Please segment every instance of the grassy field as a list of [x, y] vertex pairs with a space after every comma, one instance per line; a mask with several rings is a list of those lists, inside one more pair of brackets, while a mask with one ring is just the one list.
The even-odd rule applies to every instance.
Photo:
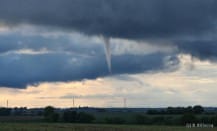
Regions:
[[183, 127], [176, 127], [158, 126], [146, 126], [120, 125], [108, 125], [82, 124], [59, 124], [37, 123], [18, 123], [20, 124], [14, 123], [0, 123], [0, 131], [216, 131], [217, 129], [217, 128], [191, 128], [191, 129]]

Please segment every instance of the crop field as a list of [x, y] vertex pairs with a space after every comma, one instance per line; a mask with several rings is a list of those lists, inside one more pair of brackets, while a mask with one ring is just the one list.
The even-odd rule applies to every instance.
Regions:
[[70, 124], [54, 123], [50, 124], [52, 123], [0, 123], [0, 131], [216, 131], [217, 129], [217, 128], [192, 128], [180, 127], [170, 126], [172, 127], [166, 126], [146, 126], [128, 125], [106, 125], [88, 124]]

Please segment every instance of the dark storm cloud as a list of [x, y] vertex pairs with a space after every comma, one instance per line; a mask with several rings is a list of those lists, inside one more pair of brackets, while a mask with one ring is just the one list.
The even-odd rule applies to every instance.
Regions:
[[[172, 47], [177, 47], [178, 53], [186, 53], [203, 60], [208, 59], [214, 61], [217, 59], [217, 40], [215, 36], [210, 39], [209, 34], [217, 34], [217, 0], [124, 0], [125, 1], [117, 0], [0, 0], [0, 26], [8, 26], [13, 27], [22, 24], [38, 25], [49, 29], [66, 30], [74, 31], [91, 36], [102, 36], [110, 38], [119, 38], [142, 41], [151, 41], [150, 44], [162, 45], [166, 41], [172, 44]], [[27, 85], [41, 82], [64, 81], [91, 79], [108, 75], [106, 62], [103, 54], [103, 50], [95, 44], [87, 41], [80, 43], [69, 41], [63, 38], [41, 38], [41, 36], [22, 36], [14, 33], [13, 36], [9, 35], [0, 36], [0, 86], [15, 87], [19, 87], [23, 88]], [[153, 53], [146, 55], [129, 55], [113, 56], [112, 65], [112, 70], [113, 74], [137, 73], [148, 71], [155, 71], [177, 66], [179, 62], [176, 57], [177, 54], [172, 54], [172, 57], [166, 57], [170, 54]], [[39, 51], [44, 48], [53, 52], [52, 53], [36, 55], [28, 55], [12, 53], [11, 52], [24, 49], [31, 49], [35, 51]]]
[[[72, 81], [87, 79], [94, 79], [100, 77], [107, 76], [108, 74], [106, 63], [104, 56], [92, 57], [94, 56], [84, 57], [72, 55], [62, 54], [54, 53], [56, 54], [27, 55], [16, 55], [12, 54], [4, 55], [0, 56], [0, 68], [1, 66], [0, 75], [0, 87], [24, 88], [28, 85], [32, 84], [36, 84], [42, 82], [50, 82], [65, 81], [63, 82], [74, 80]], [[135, 56], [131, 55], [125, 56], [114, 56], [113, 69], [113, 74], [137, 73], [149, 71], [154, 71], [158, 70], [167, 69], [176, 65], [178, 61], [177, 58], [165, 61], [166, 54], [156, 54], [151, 54], [147, 56]], [[168, 61], [170, 64], [172, 60], [176, 64], [172, 65], [167, 65]]]
[[186, 1], [174, 0], [127, 0], [123, 1], [111, 0], [93, 0], [89, 1], [85, 0], [23, 0], [16, 1], [12, 0], [0, 0], [0, 19], [10, 24], [28, 23], [62, 27], [74, 29], [81, 32], [92, 35], [102, 35], [110, 37], [138, 38], [142, 39], [146, 37], [169, 37], [172, 35], [182, 35], [194, 33], [202, 33], [206, 31], [212, 30], [216, 22], [216, 11], [217, 2], [214, 0], [190, 0]]
[[[204, 41], [200, 41], [200, 37], [208, 33], [216, 33], [217, 11], [217, 1], [215, 0], [154, 0], [126, 0], [122, 1], [118, 0], [21, 0], [17, 1], [11, 0], [0, 0], [0, 21], [12, 26], [24, 23], [40, 25], [52, 27], [57, 27], [68, 30], [74, 30], [89, 35], [102, 35], [106, 37], [122, 38], [138, 40], [167, 40], [172, 41], [173, 44], [178, 47], [181, 52], [187, 52], [196, 57], [207, 59], [211, 57], [216, 59], [217, 55], [213, 51], [213, 44], [216, 44], [217, 39], [212, 43]], [[186, 41], [180, 44], [181, 43], [173, 40], [175, 39], [183, 40], [186, 36], [198, 38], [197, 44]], [[202, 51], [200, 47], [204, 47]]]
[[[72, 35], [66, 36], [65, 35], [53, 38], [54, 37], [45, 37], [42, 35], [21, 35], [18, 33], [11, 33], [11, 34], [0, 36], [0, 68], [1, 66], [0, 75], [0, 87], [24, 88], [28, 85], [35, 84], [42, 82], [55, 82], [60, 81], [64, 82], [69, 81], [79, 81], [85, 79], [93, 79], [110, 75], [108, 72], [105, 57], [103, 46], [102, 44], [97, 43], [93, 40], [81, 38], [81, 39], [76, 36]], [[113, 55], [112, 60], [112, 72], [114, 75], [119, 74], [130, 74], [153, 71], [172, 70], [177, 67], [179, 63], [178, 58], [175, 57], [175, 54], [159, 53], [155, 52], [150, 54], [142, 55], [144, 54], [137, 55], [127, 54], [117, 55]], [[44, 52], [37, 54], [26, 53], [22, 54], [22, 50], [26, 50], [24, 49], [28, 49], [31, 51], [40, 52], [42, 48], [49, 51], [44, 53]]]
[[21, 35], [18, 33], [11, 33], [9, 34], [0, 36], [0, 54], [2, 54], [19, 50], [26, 49], [30, 49], [34, 51], [39, 51], [45, 49], [49, 51], [58, 52], [65, 52], [78, 54], [85, 55], [92, 55], [92, 53], [104, 54], [102, 47], [93, 42], [89, 40], [88, 43], [84, 43], [86, 42], [85, 40], [75, 41], [80, 38], [76, 38], [76, 40], [71, 40], [68, 38], [73, 37], [77, 37], [75, 36], [70, 36], [72, 35], [66, 36], [60, 36], [56, 38], [50, 37], [44, 37], [36, 34], [31, 36], [25, 35]]
[[181, 41], [177, 42], [177, 45], [182, 53], [190, 54], [195, 57], [200, 58], [198, 59], [204, 60], [208, 59], [216, 62], [217, 61], [216, 56], [217, 58], [217, 41], [209, 40], [197, 40], [195, 41]]

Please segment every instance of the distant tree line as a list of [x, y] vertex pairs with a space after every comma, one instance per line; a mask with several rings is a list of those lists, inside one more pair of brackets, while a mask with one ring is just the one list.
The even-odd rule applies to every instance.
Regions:
[[200, 117], [190, 113], [191, 114], [184, 114], [180, 116], [168, 116], [164, 115], [158, 116], [152, 116], [140, 115], [140, 114], [135, 116], [135, 124], [152, 125], [185, 125], [187, 123], [200, 123], [215, 124], [213, 125], [217, 126], [217, 115], [211, 116], [202, 116]]
[[9, 116], [11, 112], [11, 109], [9, 108], [0, 108], [0, 116]]
[[[187, 123], [211, 123], [217, 126], [217, 115], [198, 115], [203, 113], [204, 111], [203, 107], [201, 106], [195, 106], [193, 107], [169, 107], [165, 110], [164, 111], [158, 110], [151, 110], [146, 113], [147, 114], [142, 114], [138, 113], [134, 115], [134, 116], [130, 118], [118, 116], [113, 117], [108, 115], [102, 119], [104, 119], [103, 124], [132, 124], [153, 125], [184, 125]], [[61, 114], [55, 112], [55, 108], [49, 106], [44, 109], [44, 117], [47, 122], [57, 122], [78, 123], [95, 123], [95, 116], [92, 114], [87, 113], [83, 112], [79, 112], [71, 110], [66, 110]], [[129, 123], [129, 119], [131, 119], [130, 121]]]
[[49, 106], [44, 109], [44, 117], [47, 122], [59, 122], [76, 123], [92, 123], [95, 118], [94, 116], [88, 113], [82, 112], [73, 111], [69, 110], [64, 111], [62, 114], [60, 114], [56, 112], [55, 113], [55, 108], [50, 106]]
[[42, 111], [34, 111], [36, 112], [28, 110], [27, 107], [21, 107], [17, 108], [19, 107], [9, 108], [1, 107], [0, 110], [0, 116], [40, 116], [42, 115]]
[[[169, 107], [165, 109], [155, 109], [149, 110], [145, 113], [139, 112], [141, 113], [129, 112], [119, 112], [115, 114], [115, 113], [104, 110], [100, 110], [94, 113], [90, 113], [84, 112], [78, 108], [79, 109], [57, 109], [51, 106], [45, 107], [47, 108], [42, 109], [42, 114], [44, 118], [43, 121], [46, 122], [53, 122], [76, 123], [91, 123], [114, 124], [130, 124], [153, 125], [184, 125], [187, 123], [202, 123], [213, 124], [217, 127], [217, 115], [216, 113], [212, 114], [206, 114], [203, 107], [198, 105], [199, 106], [187, 107]], [[25, 108], [0, 108], [0, 116], [9, 116], [9, 115], [13, 116], [26, 115], [22, 112], [28, 109]]]
[[147, 113], [147, 114], [152, 115], [157, 115], [162, 114], [160, 115], [165, 114], [171, 115], [175, 114], [173, 115], [182, 114], [190, 113], [197, 114], [202, 114], [204, 112], [204, 108], [202, 106], [198, 105], [197, 105], [193, 107], [189, 106], [190, 107], [169, 107], [166, 109], [157, 110], [157, 109], [148, 110]]
[[138, 115], [135, 116], [135, 124], [152, 125], [185, 125], [187, 123], [197, 123], [214, 124], [216, 127], [217, 125], [217, 115], [205, 116], [198, 116], [194, 114], [190, 113], [186, 114], [184, 114], [179, 116], [175, 115], [171, 116], [163, 115], [156, 116]]

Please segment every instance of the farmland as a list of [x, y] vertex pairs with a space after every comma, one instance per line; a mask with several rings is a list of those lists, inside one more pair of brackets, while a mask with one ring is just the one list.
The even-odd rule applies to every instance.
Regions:
[[146, 126], [128, 125], [106, 125], [88, 124], [72, 124], [54, 123], [11, 123], [0, 123], [0, 131], [216, 131], [217, 129], [215, 128], [190, 128], [175, 126]]

